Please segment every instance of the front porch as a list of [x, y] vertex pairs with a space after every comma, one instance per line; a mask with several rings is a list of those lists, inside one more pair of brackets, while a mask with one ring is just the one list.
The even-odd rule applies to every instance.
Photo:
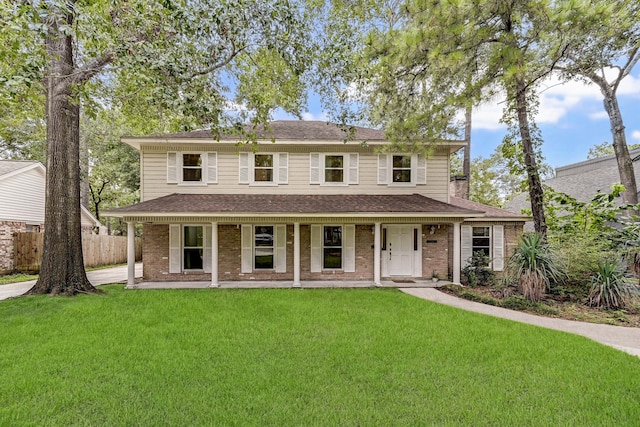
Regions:
[[434, 288], [454, 283], [446, 280], [440, 280], [436, 281], [423, 279], [400, 279], [396, 280], [383, 280], [377, 285], [370, 281], [363, 280], [359, 281], [327, 280], [301, 281], [299, 285], [294, 285], [293, 281], [220, 281], [217, 286], [211, 286], [211, 281], [144, 281], [137, 283], [127, 285], [124, 289], [203, 289], [207, 288], [224, 289], [280, 289], [297, 288], [308, 289], [331, 288]]

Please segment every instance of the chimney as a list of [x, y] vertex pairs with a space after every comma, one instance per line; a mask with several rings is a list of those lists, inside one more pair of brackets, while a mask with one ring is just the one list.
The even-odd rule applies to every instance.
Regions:
[[450, 179], [450, 186], [449, 190], [451, 195], [455, 197], [465, 199], [469, 199], [469, 182], [467, 176], [452, 176]]

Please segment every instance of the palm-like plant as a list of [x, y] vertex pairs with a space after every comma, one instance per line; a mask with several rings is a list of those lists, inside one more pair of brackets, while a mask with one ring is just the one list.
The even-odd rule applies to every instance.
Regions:
[[548, 246], [540, 234], [533, 233], [523, 235], [519, 244], [509, 261], [509, 265], [517, 282], [520, 291], [526, 299], [536, 302], [540, 301], [551, 284], [553, 282], [559, 281], [562, 277], [563, 273]]
[[590, 306], [608, 309], [617, 309], [624, 308], [627, 299], [635, 295], [640, 295], [640, 291], [638, 287], [630, 283], [626, 282], [624, 277], [625, 267], [623, 263], [618, 260], [614, 261], [610, 260], [605, 260], [600, 262], [596, 265], [596, 269], [591, 279], [591, 288], [588, 301]]

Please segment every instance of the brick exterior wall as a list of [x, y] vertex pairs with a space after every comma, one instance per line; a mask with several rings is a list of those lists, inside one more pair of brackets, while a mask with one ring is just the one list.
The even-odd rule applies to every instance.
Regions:
[[[293, 225], [287, 225], [287, 270], [284, 274], [271, 271], [255, 271], [248, 273], [241, 273], [241, 228], [236, 225], [220, 225], [218, 229], [219, 251], [219, 281], [253, 281], [272, 280], [293, 281]], [[327, 270], [311, 273], [310, 268], [310, 225], [300, 225], [301, 262], [301, 280], [361, 280], [372, 281], [374, 274], [374, 240], [373, 225], [357, 225], [355, 231], [355, 258], [356, 272], [348, 273], [341, 270]], [[209, 281], [211, 277], [210, 273], [191, 272], [169, 274], [169, 226], [144, 224], [143, 229], [143, 279], [149, 281]], [[431, 225], [422, 225], [422, 273], [425, 280], [430, 278], [435, 270], [441, 279], [451, 279], [453, 258], [453, 228], [451, 224], [433, 225], [433, 234], [431, 234]], [[513, 252], [519, 237], [522, 233], [522, 226], [515, 224], [505, 224], [505, 254], [508, 258]]]
[[[437, 273], [440, 279], [447, 279], [450, 275], [450, 265], [449, 256], [452, 252], [452, 247], [449, 240], [449, 231], [452, 227], [447, 224], [442, 224], [438, 225], [422, 225], [422, 274], [424, 278], [431, 278], [434, 271]], [[433, 226], [433, 234], [430, 233]]]
[[13, 234], [19, 232], [26, 232], [26, 222], [6, 221], [0, 221], [0, 273], [4, 274], [12, 272], [14, 268], [14, 245]]

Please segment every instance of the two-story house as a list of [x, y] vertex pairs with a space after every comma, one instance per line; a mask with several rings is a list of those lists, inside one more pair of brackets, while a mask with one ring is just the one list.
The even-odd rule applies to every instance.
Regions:
[[[207, 130], [148, 137], [124, 137], [122, 141], [139, 150], [141, 162], [141, 203], [107, 212], [128, 222], [131, 236], [135, 222], [143, 224], [143, 281], [207, 281], [214, 287], [225, 281], [283, 281], [295, 286], [310, 280], [358, 280], [378, 284], [385, 280], [406, 281], [437, 276], [459, 282], [461, 268], [474, 251], [484, 251], [492, 258], [494, 270], [501, 271], [528, 217], [452, 197], [449, 192], [449, 155], [465, 145], [460, 141], [446, 141], [437, 145], [429, 156], [406, 153], [380, 153], [379, 149], [388, 144], [382, 131], [358, 127], [348, 143], [344, 131], [336, 124], [315, 121], [273, 121], [267, 130], [260, 133], [257, 147], [241, 144], [233, 136], [214, 139]], [[128, 283], [133, 286], [133, 274]]]

